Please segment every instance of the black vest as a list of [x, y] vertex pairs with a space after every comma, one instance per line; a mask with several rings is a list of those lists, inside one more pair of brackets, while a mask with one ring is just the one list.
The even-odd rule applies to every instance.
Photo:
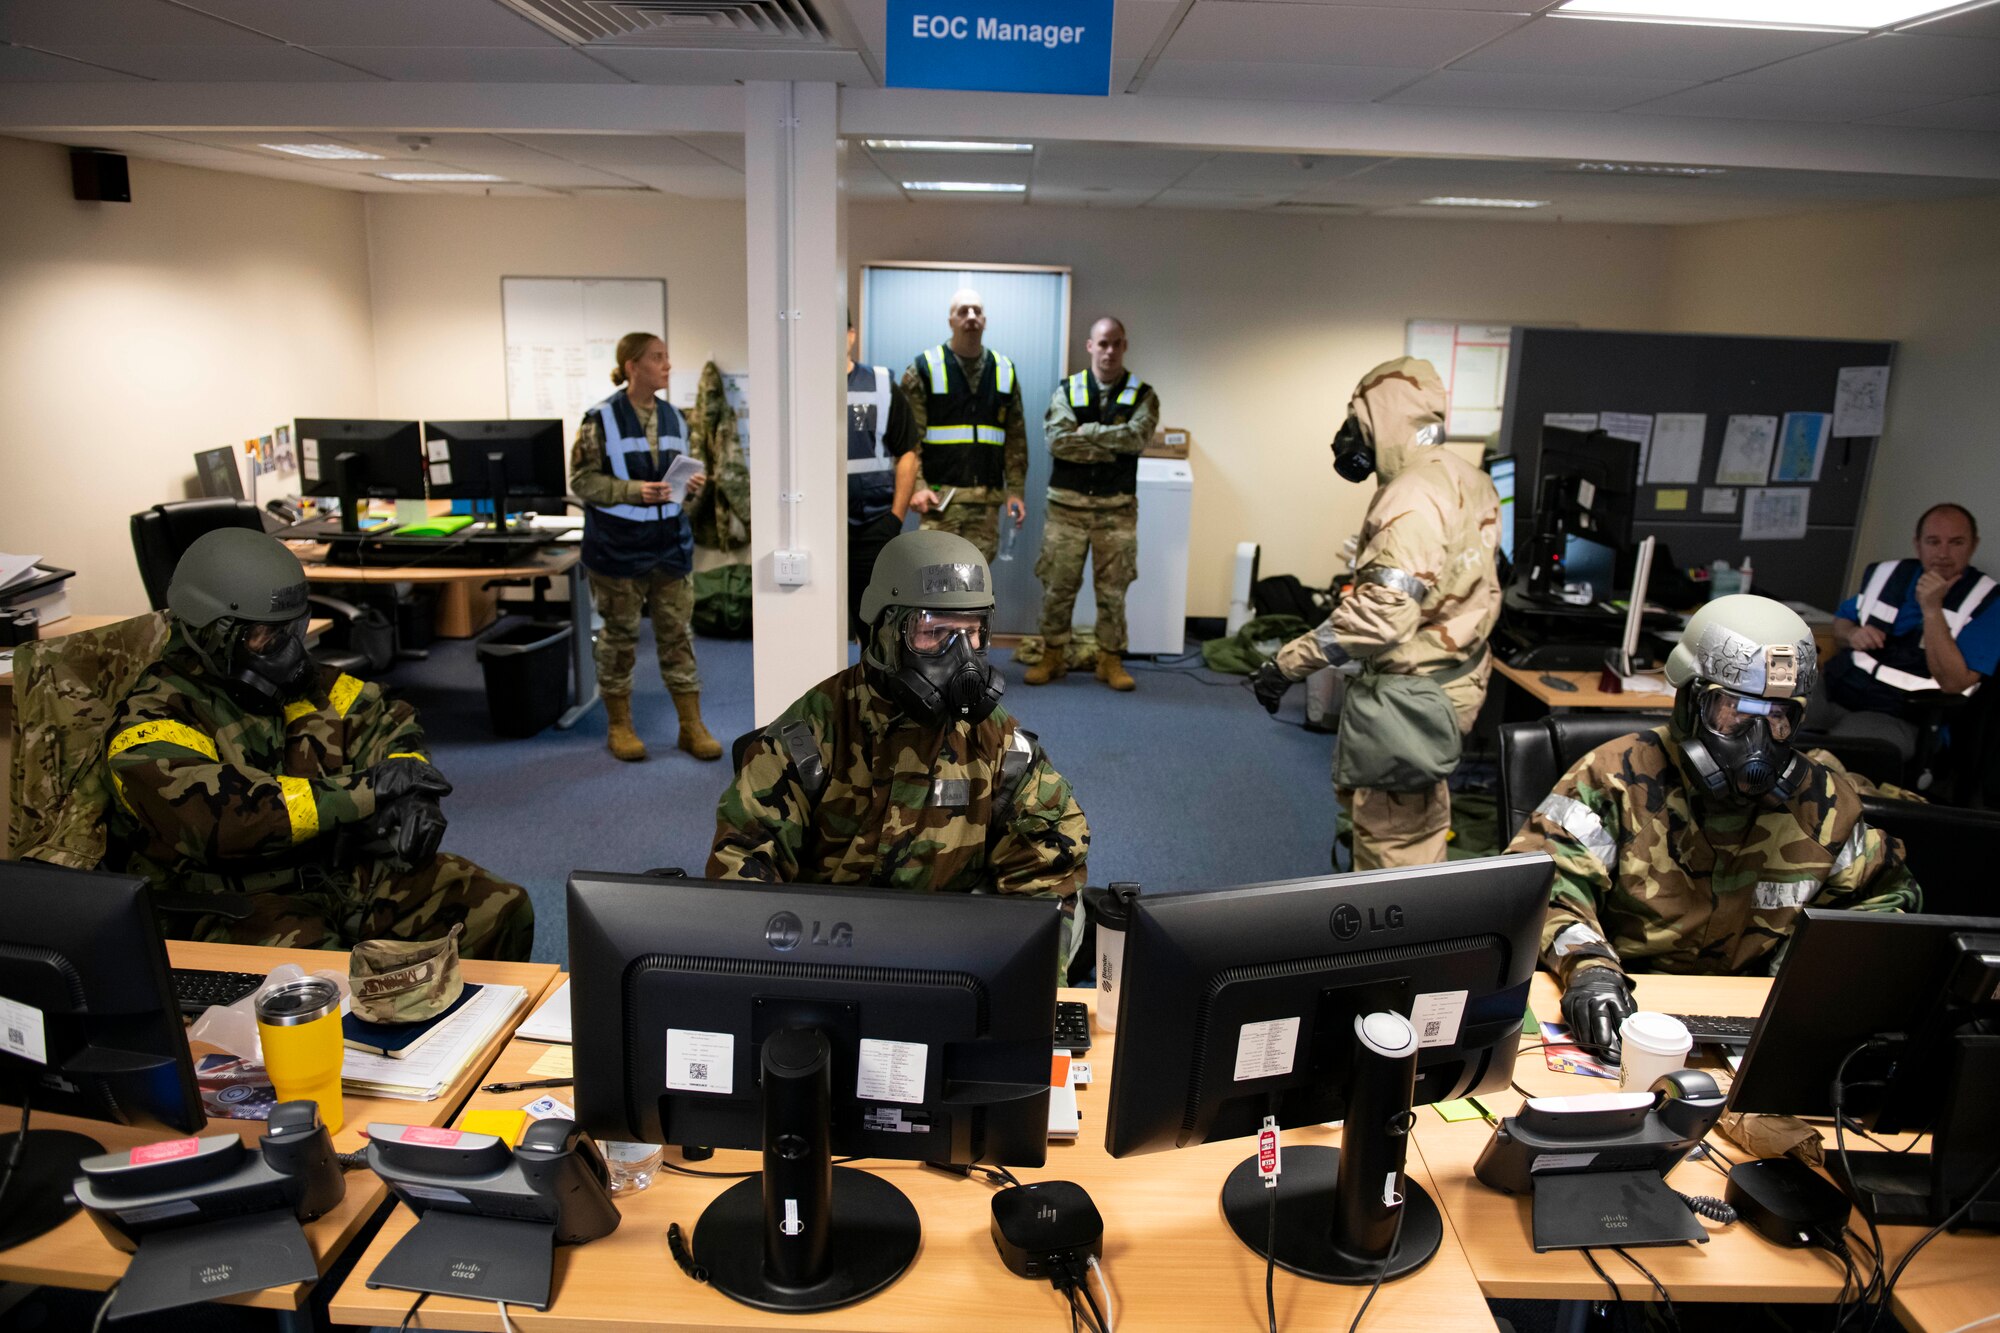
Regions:
[[[1127, 370], [1109, 390], [1100, 388], [1090, 370], [1070, 377], [1062, 389], [1079, 424], [1099, 423], [1116, 426], [1126, 424], [1134, 415], [1145, 387]], [[1120, 454], [1112, 460], [1091, 464], [1054, 459], [1049, 486], [1091, 496], [1135, 495], [1139, 454]], [[1131, 403], [1118, 401], [1129, 384], [1133, 391]]]
[[923, 444], [923, 473], [926, 484], [933, 488], [943, 486], [1000, 488], [1005, 484], [1003, 411], [1014, 391], [1015, 375], [1012, 361], [985, 350], [979, 389], [975, 393], [957, 357], [946, 344], [925, 351], [917, 364], [927, 386], [926, 427]]

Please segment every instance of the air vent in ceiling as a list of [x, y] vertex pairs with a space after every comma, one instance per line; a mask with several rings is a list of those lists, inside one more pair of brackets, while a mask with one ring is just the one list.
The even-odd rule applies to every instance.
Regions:
[[594, 46], [761, 49], [830, 46], [827, 26], [808, 0], [504, 0], [508, 5], [569, 41]]

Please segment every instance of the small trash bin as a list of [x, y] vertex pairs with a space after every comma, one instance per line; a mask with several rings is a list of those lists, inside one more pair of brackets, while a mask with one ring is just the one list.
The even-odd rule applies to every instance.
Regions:
[[561, 717], [567, 696], [569, 673], [569, 642], [574, 629], [567, 622], [538, 620], [502, 620], [476, 639], [476, 652], [485, 676], [489, 718], [495, 734], [515, 739], [537, 734]]

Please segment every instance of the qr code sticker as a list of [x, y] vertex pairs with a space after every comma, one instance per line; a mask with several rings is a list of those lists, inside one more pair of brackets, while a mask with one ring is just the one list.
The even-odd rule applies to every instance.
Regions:
[[1437, 1037], [1441, 1030], [1441, 1022], [1433, 1020], [1426, 1023], [1423, 1036], [1427, 1039], [1432, 1039]]
[[706, 1063], [692, 1062], [688, 1066], [690, 1080], [697, 1082], [708, 1082], [710, 1077], [709, 1067]]
[[25, 1034], [21, 1030], [14, 1028], [8, 1028], [7, 1033], [8, 1045], [18, 1048], [26, 1044]]

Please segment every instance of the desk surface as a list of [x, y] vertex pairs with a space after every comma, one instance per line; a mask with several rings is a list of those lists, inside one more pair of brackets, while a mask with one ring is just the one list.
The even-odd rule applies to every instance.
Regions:
[[580, 559], [580, 550], [574, 546], [553, 547], [532, 561], [523, 564], [503, 566], [479, 566], [414, 564], [371, 568], [319, 563], [324, 554], [324, 546], [302, 549], [295, 545], [295, 551], [300, 552], [308, 581], [356, 583], [378, 582], [445, 583], [469, 582], [477, 583], [492, 579], [522, 579], [565, 575]]
[[[658, 1174], [647, 1192], [619, 1200], [623, 1220], [617, 1232], [594, 1243], [557, 1249], [554, 1302], [546, 1315], [510, 1306], [516, 1326], [566, 1332], [618, 1328], [922, 1330], [956, 1326], [1056, 1328], [1064, 1321], [1064, 1303], [1045, 1282], [1016, 1278], [1002, 1266], [989, 1235], [991, 1187], [899, 1162], [870, 1162], [867, 1168], [908, 1193], [924, 1221], [923, 1248], [911, 1269], [883, 1294], [845, 1309], [811, 1316], [774, 1315], [747, 1307], [683, 1277], [667, 1255], [664, 1232], [676, 1220], [690, 1233], [707, 1202], [732, 1182]], [[1118, 1326], [1136, 1329], [1262, 1328], [1264, 1264], [1230, 1234], [1218, 1207], [1221, 1181], [1252, 1146], [1247, 1140], [1111, 1161], [1102, 1144], [1113, 1044], [1111, 1034], [1098, 1033], [1090, 1057], [1095, 1079], [1078, 1093], [1084, 1134], [1074, 1145], [1052, 1145], [1046, 1167], [1018, 1172], [1026, 1179], [1067, 1179], [1086, 1187], [1106, 1219], [1105, 1269], [1116, 1300]], [[1367, 1313], [1368, 1332], [1492, 1329], [1493, 1322], [1455, 1236], [1447, 1229], [1442, 1249], [1418, 1274], [1384, 1286]], [[414, 1223], [408, 1210], [398, 1207], [335, 1296], [330, 1312], [337, 1322], [396, 1326], [415, 1299], [409, 1292], [368, 1289], [365, 1279]], [[1312, 1282], [1279, 1270], [1275, 1290], [1279, 1324], [1284, 1329], [1345, 1329], [1366, 1290]], [[423, 1328], [494, 1329], [499, 1324], [493, 1305], [433, 1296], [418, 1316]], [[494, 1065], [494, 1079], [519, 1078], [548, 1047], [516, 1039]], [[541, 1092], [475, 1094], [466, 1109], [521, 1107]], [[719, 1151], [704, 1169], [754, 1170], [754, 1154]], [[1338, 1142], [1335, 1131], [1288, 1132], [1290, 1143]], [[1428, 1189], [1433, 1185], [1415, 1153], [1409, 1174]], [[1094, 1003], [1094, 992], [1070, 991], [1064, 997]]]
[[[1600, 671], [1548, 671], [1516, 668], [1497, 659], [1494, 664], [1495, 670], [1551, 709], [1583, 709], [1671, 711], [1674, 695], [1653, 693], [1607, 693], [1598, 688]], [[1572, 692], [1552, 687], [1540, 679], [1544, 674], [1573, 683], [1578, 688]]]
[[[73, 615], [49, 626], [47, 631], [39, 636], [41, 640], [49, 640], [72, 634], [105, 627], [133, 617], [117, 615]], [[308, 620], [307, 641], [308, 646], [314, 645], [332, 624], [331, 618], [314, 617]], [[11, 665], [0, 671], [0, 691], [11, 687], [13, 680]]]
[[[558, 971], [553, 965], [467, 961], [462, 965], [468, 981], [520, 985], [528, 992], [528, 1003], [438, 1100], [417, 1103], [344, 1094], [344, 1128], [333, 1136], [338, 1151], [356, 1151], [365, 1144], [361, 1129], [371, 1119], [440, 1126], [450, 1119], [522, 1019], [537, 1005]], [[129, 1257], [111, 1246], [81, 1211], [52, 1232], [0, 1253], [0, 1280], [103, 1290], [124, 1273]], [[347, 1172], [345, 1197], [338, 1207], [305, 1227], [322, 1273], [345, 1248], [387, 1195], [386, 1187], [369, 1171]], [[308, 967], [344, 966], [345, 954], [309, 950], [273, 949], [168, 941], [173, 966], [224, 970], [265, 971], [285, 961]], [[36, 1115], [34, 1128], [65, 1128], [89, 1135], [111, 1151], [176, 1136], [168, 1132], [142, 1130], [61, 1116]], [[299, 1284], [230, 1297], [227, 1303], [286, 1310], [300, 1307], [309, 1288]], [[252, 1144], [264, 1132], [264, 1121], [210, 1120], [203, 1133], [237, 1133]], [[18, 1111], [0, 1107], [0, 1128], [11, 1130], [19, 1124]]]

